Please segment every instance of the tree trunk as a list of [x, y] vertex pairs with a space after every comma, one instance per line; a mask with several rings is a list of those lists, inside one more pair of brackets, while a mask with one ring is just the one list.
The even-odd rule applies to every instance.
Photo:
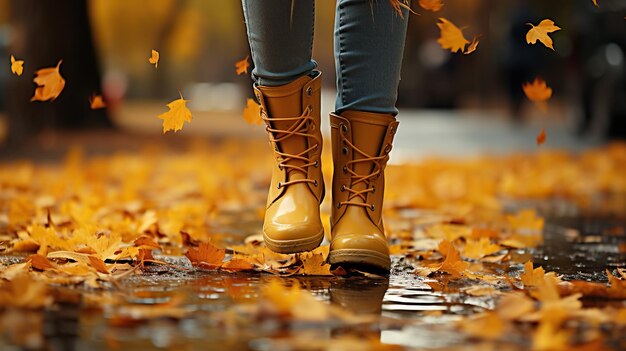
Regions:
[[[101, 84], [88, 13], [87, 0], [11, 0], [10, 6], [13, 37], [11, 52], [16, 58], [25, 60], [23, 76], [10, 78], [9, 83], [7, 111], [9, 115], [9, 143], [18, 143], [27, 136], [42, 129], [70, 129], [90, 127], [110, 127], [111, 123], [106, 114], [106, 109], [91, 110], [89, 102], [91, 95], [101, 93]], [[60, 71], [67, 83], [57, 100], [45, 102], [30, 102], [36, 87], [32, 79], [38, 69], [56, 66], [59, 60], [63, 60]]]

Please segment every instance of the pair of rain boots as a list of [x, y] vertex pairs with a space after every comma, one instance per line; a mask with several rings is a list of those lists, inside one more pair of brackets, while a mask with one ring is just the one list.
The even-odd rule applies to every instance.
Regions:
[[[263, 228], [263, 235], [267, 247], [276, 252], [291, 253], [313, 250], [324, 239], [324, 229], [320, 219], [320, 205], [324, 197], [325, 190], [321, 167], [322, 136], [320, 129], [320, 102], [321, 74], [317, 71], [315, 76], [304, 76], [288, 84], [280, 86], [254, 86], [255, 94], [261, 106], [261, 117], [265, 122], [275, 160], [273, 168]], [[332, 152], [334, 167], [332, 187], [331, 240], [329, 259], [331, 266], [366, 266], [389, 272], [390, 266], [389, 250], [381, 215], [384, 191], [384, 171], [398, 123], [392, 115], [355, 111], [345, 111], [341, 115], [331, 114], [330, 119], [332, 130]]]

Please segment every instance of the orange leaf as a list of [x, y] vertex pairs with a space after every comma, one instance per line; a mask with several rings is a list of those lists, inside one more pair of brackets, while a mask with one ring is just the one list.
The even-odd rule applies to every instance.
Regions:
[[263, 121], [261, 117], [260, 110], [260, 105], [252, 99], [248, 98], [246, 107], [244, 108], [243, 115], [244, 120], [249, 124], [254, 125], [260, 125]]
[[464, 53], [466, 55], [473, 53], [476, 50], [479, 43], [479, 42], [476, 35], [473, 39], [472, 41], [467, 47]]
[[34, 95], [31, 99], [31, 101], [47, 101], [49, 100], [54, 101], [61, 93], [65, 86], [65, 81], [60, 74], [60, 66], [63, 60], [60, 60], [56, 67], [44, 68], [36, 71], [36, 76], [33, 80], [38, 86], [35, 91]]
[[184, 100], [181, 94], [179, 99], [175, 100], [166, 105], [170, 110], [158, 116], [158, 118], [163, 120], [163, 134], [172, 129], [175, 132], [182, 129], [185, 122], [191, 122], [192, 118], [191, 111], [186, 107], [186, 103], [190, 100]]
[[36, 269], [41, 270], [54, 269], [55, 267], [52, 262], [49, 261], [46, 257], [39, 254], [34, 254], [27, 257], [26, 261], [31, 263], [31, 266]]
[[435, 12], [439, 11], [444, 5], [442, 1], [443, 0], [419, 0], [419, 4], [423, 9], [428, 10]]
[[537, 136], [536, 139], [537, 145], [541, 145], [545, 143], [546, 139], [546, 133], [545, 128], [542, 128], [540, 132]]
[[599, 7], [598, 2], [597, 4], [597, 0], [592, 0], [593, 4], [597, 7]]
[[242, 258], [232, 258], [232, 259], [222, 264], [221, 268], [228, 271], [238, 271], [253, 270], [254, 266], [251, 262], [246, 259]]
[[560, 30], [561, 28], [555, 25], [553, 21], [548, 19], [545, 19], [535, 26], [531, 23], [526, 23], [532, 27], [527, 33], [526, 40], [528, 44], [536, 44], [537, 39], [547, 47], [554, 50], [553, 45], [553, 41], [547, 34]]
[[441, 32], [441, 36], [438, 40], [439, 45], [440, 44], [443, 49], [450, 49], [451, 52], [455, 53], [459, 51], [463, 52], [466, 45], [470, 43], [464, 36], [461, 29], [460, 29], [451, 22], [444, 18], [440, 17], [439, 20], [442, 22], [437, 24]]
[[222, 265], [222, 262], [225, 256], [225, 250], [217, 247], [208, 242], [205, 242], [200, 244], [198, 248], [190, 248], [185, 255], [191, 262], [193, 266], [197, 266], [207, 268], [216, 268]]
[[330, 264], [327, 264], [324, 256], [320, 253], [310, 253], [308, 254], [302, 254], [301, 259], [302, 257], [303, 265], [298, 273], [306, 275], [325, 276], [332, 275], [330, 271]]
[[91, 109], [99, 109], [104, 108], [107, 106], [103, 99], [104, 98], [100, 95], [93, 95], [89, 100]]
[[24, 61], [22, 60], [16, 60], [14, 56], [12, 54], [10, 58], [11, 60], [11, 69], [12, 73], [18, 76], [21, 76], [23, 72], [23, 67]]
[[465, 270], [469, 267], [469, 263], [465, 262], [462, 260], [459, 252], [449, 240], [443, 239], [439, 245], [438, 250], [441, 254], [445, 256], [445, 260], [439, 265], [435, 265], [434, 268], [438, 271], [445, 272], [449, 274], [454, 278], [459, 278]]
[[151, 56], [148, 60], [150, 64], [154, 64], [155, 66], [155, 70], [158, 66], [158, 64], [160, 57], [160, 56], [159, 52], [155, 50], [151, 50]]
[[500, 318], [496, 313], [490, 312], [486, 312], [473, 317], [469, 319], [462, 320], [460, 324], [461, 329], [468, 335], [478, 338], [491, 340], [500, 338], [505, 331], [505, 326]]
[[538, 77], [531, 83], [523, 83], [523, 90], [528, 99], [534, 103], [542, 112], [547, 112], [547, 100], [551, 99], [552, 93], [552, 88], [548, 87], [545, 81]]
[[246, 74], [247, 74], [249, 66], [250, 65], [248, 59], [249, 61], [249, 56], [246, 56], [245, 58], [235, 63], [236, 73], [237, 75]]
[[89, 261], [91, 266], [101, 273], [108, 274], [109, 272], [104, 262], [99, 258], [95, 256], [90, 255], [89, 257], [88, 255]]

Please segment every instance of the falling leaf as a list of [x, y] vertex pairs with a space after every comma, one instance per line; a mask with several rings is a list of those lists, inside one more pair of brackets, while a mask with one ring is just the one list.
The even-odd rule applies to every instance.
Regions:
[[56, 67], [44, 68], [36, 71], [36, 76], [33, 80], [37, 85], [34, 96], [31, 99], [31, 101], [53, 101], [58, 97], [65, 87], [65, 81], [60, 74], [60, 66], [63, 60], [60, 60]]
[[18, 76], [21, 76], [23, 72], [23, 67], [24, 61], [22, 60], [16, 60], [14, 56], [12, 54], [10, 58], [11, 60], [11, 69], [12, 73]]
[[158, 64], [160, 57], [160, 56], [159, 52], [153, 49], [152, 51], [151, 49], [151, 56], [148, 60], [150, 64], [154, 64], [155, 66], [155, 70], [158, 66]]
[[100, 95], [93, 95], [89, 100], [91, 109], [97, 109], [106, 108], [107, 105], [106, 104], [104, 101], [102, 96]]
[[428, 10], [435, 12], [439, 11], [444, 5], [442, 1], [443, 0], [419, 0], [419, 4], [423, 9]]
[[247, 99], [247, 104], [243, 112], [243, 117], [245, 121], [249, 124], [254, 125], [260, 125], [263, 121], [261, 117], [260, 110], [260, 105], [250, 98]]
[[438, 40], [439, 45], [440, 44], [443, 49], [450, 49], [451, 52], [455, 53], [459, 51], [463, 52], [466, 45], [470, 43], [464, 36], [461, 29], [460, 29], [451, 22], [444, 18], [440, 17], [439, 20], [442, 22], [437, 24], [441, 32], [441, 36]]
[[225, 255], [225, 250], [217, 247], [208, 242], [202, 242], [198, 248], [190, 248], [185, 255], [191, 261], [192, 265], [204, 268], [214, 269], [222, 265]]
[[598, 2], [597, 4], [597, 0], [592, 0], [592, 4], [593, 2], [594, 6], [599, 7]]
[[476, 35], [473, 39], [472, 41], [467, 47], [464, 53], [466, 55], [473, 53], [476, 50], [479, 43], [479, 42]]
[[249, 61], [249, 56], [246, 56], [245, 58], [235, 63], [236, 73], [237, 75], [246, 74], [248, 73], [248, 69], [250, 64]]
[[523, 84], [523, 90], [528, 99], [534, 103], [543, 112], [547, 112], [547, 100], [551, 99], [552, 93], [552, 88], [548, 87], [545, 81], [538, 77], [531, 83], [528, 82]]
[[190, 100], [184, 100], [181, 94], [179, 99], [170, 102], [167, 106], [170, 110], [158, 116], [158, 118], [163, 120], [163, 134], [172, 129], [175, 132], [182, 129], [185, 122], [191, 122], [192, 118], [191, 111], [186, 107], [186, 103]]
[[548, 19], [545, 19], [535, 26], [531, 23], [526, 23], [532, 27], [527, 33], [526, 40], [528, 44], [536, 44], [537, 39], [547, 47], [554, 50], [553, 46], [553, 42], [547, 33], [551, 33], [560, 30], [561, 28], [555, 25], [553, 21]]
[[541, 145], [545, 143], [546, 139], [546, 133], [545, 128], [542, 128], [540, 132], [537, 136], [536, 139], [537, 145]]

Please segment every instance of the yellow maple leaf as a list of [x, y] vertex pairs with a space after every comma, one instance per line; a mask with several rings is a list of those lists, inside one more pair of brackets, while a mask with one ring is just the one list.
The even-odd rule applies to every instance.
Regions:
[[527, 261], [524, 265], [524, 273], [520, 274], [520, 278], [525, 287], [537, 287], [541, 285], [546, 279], [556, 278], [558, 283], [559, 280], [555, 273], [551, 272], [545, 273], [544, 269], [540, 266], [533, 269], [533, 264], [531, 261]]
[[526, 40], [528, 44], [536, 44], [537, 39], [547, 47], [554, 50], [553, 46], [553, 42], [547, 33], [551, 33], [560, 30], [561, 28], [555, 25], [553, 21], [548, 19], [544, 19], [536, 26], [531, 23], [526, 23], [532, 27], [526, 34]]
[[474, 259], [480, 259], [484, 257], [492, 254], [501, 250], [500, 246], [496, 244], [492, 244], [489, 238], [483, 237], [478, 240], [474, 240], [468, 239], [463, 249], [463, 257]]
[[419, 0], [419, 4], [423, 9], [435, 12], [439, 11], [444, 5], [442, 1], [443, 0]]
[[65, 81], [60, 74], [60, 66], [63, 60], [60, 60], [56, 67], [43, 68], [36, 71], [36, 76], [33, 80], [38, 86], [35, 91], [34, 95], [31, 99], [31, 101], [54, 101], [61, 93], [65, 86]]
[[158, 66], [158, 64], [160, 57], [160, 56], [159, 52], [153, 49], [152, 51], [151, 49], [151, 57], [148, 58], [149, 63], [155, 65], [155, 70]]
[[301, 257], [303, 264], [299, 271], [300, 274], [308, 275], [323, 276], [327, 276], [332, 275], [330, 271], [330, 264], [327, 264], [324, 255], [320, 253], [315, 253], [311, 252], [302, 254]]
[[191, 122], [192, 118], [192, 115], [190, 111], [186, 106], [186, 103], [190, 100], [184, 100], [181, 94], [179, 99], [170, 102], [167, 106], [170, 110], [158, 116], [158, 118], [163, 120], [163, 134], [172, 129], [175, 132], [182, 129], [185, 122]]
[[246, 107], [244, 108], [243, 115], [244, 120], [249, 124], [254, 125], [260, 125], [263, 121], [261, 117], [260, 110], [260, 105], [250, 98], [248, 97]]
[[249, 56], [246, 56], [245, 58], [241, 60], [236, 62], [235, 65], [236, 70], [235, 70], [237, 75], [246, 74], [247, 74], [248, 70], [250, 64], [248, 60], [249, 60]]
[[476, 50], [479, 43], [479, 42], [476, 35], [473, 39], [472, 41], [467, 47], [464, 53], [466, 55], [473, 53]]
[[437, 40], [443, 49], [450, 49], [451, 52], [455, 53], [459, 51], [463, 52], [466, 45], [470, 43], [464, 36], [461, 29], [460, 29], [455, 25], [453, 23], [442, 17], [438, 19], [442, 22], [436, 24], [440, 28], [441, 34], [440, 38]]
[[441, 254], [445, 256], [444, 260], [441, 264], [432, 266], [436, 271], [445, 272], [449, 274], [454, 278], [459, 278], [463, 273], [469, 266], [469, 263], [462, 260], [459, 252], [449, 240], [443, 239], [439, 245], [438, 250]]
[[10, 58], [11, 60], [11, 69], [12, 73], [18, 76], [21, 76], [23, 72], [23, 67], [24, 61], [22, 60], [16, 60], [14, 56], [12, 54]]
[[93, 95], [89, 100], [91, 109], [97, 109], [106, 108], [107, 105], [106, 104], [104, 101], [103, 97], [100, 95]]

